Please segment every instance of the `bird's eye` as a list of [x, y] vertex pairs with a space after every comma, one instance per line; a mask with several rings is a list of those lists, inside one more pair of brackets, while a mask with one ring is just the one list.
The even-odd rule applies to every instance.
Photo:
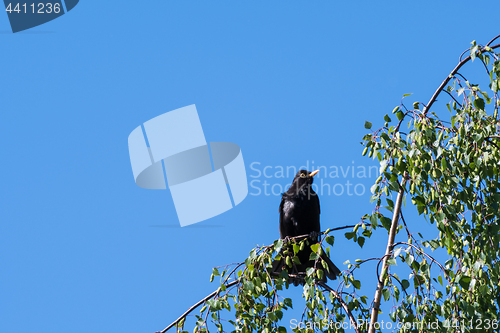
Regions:
[[305, 174], [303, 173], [301, 173], [300, 177], [303, 178], [305, 178]]

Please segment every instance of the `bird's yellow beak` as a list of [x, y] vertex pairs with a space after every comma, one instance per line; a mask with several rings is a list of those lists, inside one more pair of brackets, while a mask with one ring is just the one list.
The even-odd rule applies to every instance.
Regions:
[[312, 177], [318, 173], [320, 171], [318, 170], [312, 172], [308, 175], [311, 177]]

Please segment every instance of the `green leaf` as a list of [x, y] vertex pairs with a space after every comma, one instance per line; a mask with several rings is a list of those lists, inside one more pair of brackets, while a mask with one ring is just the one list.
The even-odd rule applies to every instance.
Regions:
[[485, 104], [484, 100], [483, 99], [478, 97], [479, 98], [476, 98], [473, 102], [474, 106], [478, 109], [484, 110]]
[[488, 95], [487, 92], [482, 91], [481, 93], [486, 101], [487, 104], [490, 104], [491, 102], [491, 100]]
[[398, 287], [394, 285], [394, 294], [397, 301], [399, 301], [399, 297], [400, 293], [398, 288], [396, 288]]
[[295, 264], [299, 265], [301, 264], [300, 259], [296, 256], [294, 256], [292, 260]]
[[431, 240], [430, 242], [430, 246], [433, 251], [439, 247], [439, 242], [435, 240]]
[[384, 120], [387, 122], [391, 122], [391, 118], [386, 114], [384, 117]]
[[371, 129], [372, 125], [372, 123], [367, 121], [365, 121], [365, 126], [364, 124], [365, 129]]
[[380, 217], [381, 222], [384, 228], [385, 228], [389, 231], [391, 227], [392, 222], [391, 219], [384, 216]]
[[441, 166], [443, 173], [447, 168], [447, 162], [445, 158], [442, 158], [441, 161]]
[[358, 243], [361, 248], [362, 248], [365, 242], [365, 238], [363, 237], [359, 237], [358, 239]]
[[398, 119], [399, 120], [401, 121], [404, 117], [404, 113], [401, 111], [400, 111], [396, 113], [396, 115]]
[[358, 280], [352, 280], [352, 283], [355, 289], [360, 289], [361, 285], [361, 282]]
[[322, 280], [324, 275], [324, 271], [320, 269], [318, 269], [316, 273], [317, 273], [317, 276], [319, 280]]
[[472, 61], [473, 62], [476, 57], [476, 53], [478, 49], [478, 45], [476, 45], [472, 47], [470, 52], [470, 56]]
[[280, 251], [282, 248], [283, 244], [283, 240], [281, 239], [274, 241], [274, 245], [275, 249], [276, 252], [280, 252]]
[[325, 239], [325, 241], [329, 244], [333, 246], [335, 238], [333, 237], [335, 236], [327, 236]]
[[311, 250], [315, 253], [317, 253], [320, 245], [321, 244], [318, 243], [314, 244], [310, 246]]
[[244, 288], [250, 291], [253, 291], [254, 290], [254, 286], [252, 282], [250, 281], [243, 281], [243, 284]]
[[406, 93], [408, 94], [404, 94], [403, 97], [404, 98], [409, 96], [413, 94], [414, 93]]
[[385, 301], [387, 301], [390, 297], [390, 293], [388, 289], [384, 288], [382, 291], [383, 296]]
[[399, 184], [397, 180], [394, 181], [389, 184], [389, 189], [392, 191], [398, 192], [399, 190]]
[[404, 278], [401, 282], [401, 283], [403, 290], [406, 290], [410, 285], [409, 281], [405, 279]]
[[440, 212], [436, 214], [435, 213], [434, 217], [436, 220], [436, 221], [440, 222], [444, 220], [446, 217], [446, 215], [442, 212]]
[[452, 127], [454, 127], [456, 122], [457, 116], [455, 115], [451, 117], [451, 123]]
[[345, 232], [345, 237], [348, 239], [352, 239], [355, 235], [355, 233], [353, 232], [347, 232], [346, 234]]
[[320, 257], [319, 256], [317, 253], [311, 252], [309, 259], [310, 260], [316, 260]]
[[397, 263], [395, 259], [394, 258], [390, 258], [387, 260], [387, 264], [390, 265], [397, 265]]
[[461, 288], [468, 289], [469, 287], [469, 286], [471, 279], [469, 276], [462, 275], [460, 279], [459, 284], [463, 287]]
[[405, 262], [410, 266], [411, 266], [414, 260], [414, 257], [412, 255], [408, 254], [407, 255], [405, 258]]
[[393, 208], [394, 207], [394, 203], [393, 200], [392, 200], [388, 198], [386, 198], [386, 201], [389, 207]]
[[414, 278], [414, 283], [417, 287], [418, 286], [422, 285], [425, 281], [424, 277], [420, 275], [415, 275]]

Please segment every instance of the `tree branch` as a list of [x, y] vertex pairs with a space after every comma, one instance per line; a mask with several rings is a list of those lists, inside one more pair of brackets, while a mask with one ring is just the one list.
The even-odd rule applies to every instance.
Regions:
[[339, 294], [325, 283], [323, 282], [319, 282], [319, 286], [320, 285], [334, 295], [334, 297], [338, 300], [342, 307], [346, 312], [353, 327], [356, 333], [360, 333], [357, 323], [354, 317], [349, 309], [347, 305]]
[[498, 35], [495, 37], [486, 44], [486, 46], [491, 46], [489, 45], [497, 39], [500, 38], [500, 35]]
[[[164, 333], [177, 324], [195, 309], [208, 300], [214, 297], [220, 292], [220, 288], [218, 288], [218, 289], [207, 296], [192, 306], [183, 314], [177, 319], [164, 329], [165, 330], [154, 332], [157, 333]], [[229, 278], [242, 264], [240, 263], [229, 273], [224, 281], [225, 286], [228, 288], [235, 285], [239, 283], [239, 279], [238, 279], [227, 284], [225, 284], [225, 283]]]
[[[332, 228], [329, 229], [325, 231], [320, 232], [317, 234], [321, 234], [325, 235], [328, 232], [346, 229], [351, 229], [355, 227], [356, 225], [360, 225], [361, 222], [357, 223], [359, 224], [352, 225], [348, 225], [340, 227]], [[305, 238], [312, 237], [312, 234], [303, 234], [305, 235], [300, 235], [291, 237], [287, 237], [284, 239], [282, 240], [289, 240], [287, 241], [294, 240], [301, 240]], [[367, 226], [371, 226], [371, 224], [369, 223], [363, 223]], [[274, 246], [275, 245], [269, 245], [264, 247], [267, 248]]]
[[[154, 333], [164, 333], [166, 332], [177, 324], [183, 319], [187, 317], [188, 314], [205, 302], [210, 299], [217, 295], [220, 291], [220, 287], [218, 289], [199, 301], [188, 309], [188, 310], [177, 319], [173, 322], [167, 327], [163, 330]], [[237, 284], [238, 282], [239, 284], [239, 280], [235, 280], [227, 284], [226, 285], [227, 288]]]
[[[446, 85], [462, 66], [470, 60], [471, 60], [471, 56], [469, 55], [468, 57], [461, 61], [459, 63], [447, 77], [441, 84], [438, 88], [434, 93], [424, 109], [423, 113], [426, 114], [431, 107], [434, 103], [439, 95]], [[489, 42], [487, 46], [480, 49], [481, 53], [486, 51], [486, 47], [493, 49], [500, 47], [500, 44], [492, 45], [494, 46], [489, 46], [490, 43], [496, 39], [500, 37], [500, 34], [493, 39]]]
[[397, 231], [398, 221], [400, 216], [402, 200], [405, 192], [404, 188], [406, 183], [406, 172], [403, 176], [403, 179], [400, 185], [394, 209], [392, 221], [385, 255], [383, 260], [382, 273], [381, 277], [378, 282], [377, 287], [374, 298], [373, 306], [371, 316], [369, 329], [368, 333], [375, 333], [375, 323], [377, 322], [380, 305], [381, 300], [382, 292], [387, 274], [388, 266], [387, 261], [390, 256], [393, 249], [395, 237]]

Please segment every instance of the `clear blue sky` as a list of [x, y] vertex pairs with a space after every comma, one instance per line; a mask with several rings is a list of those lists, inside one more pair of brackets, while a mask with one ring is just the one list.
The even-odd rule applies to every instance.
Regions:
[[[2, 187], [0, 201], [0, 333], [34, 331], [44, 333], [152, 332], [163, 329], [189, 306], [216, 288], [208, 282], [212, 267], [242, 261], [256, 244], [265, 245], [278, 238], [278, 216], [279, 196], [251, 193], [239, 206], [223, 214], [190, 227], [180, 228], [169, 191], [144, 190], [135, 185], [128, 155], [127, 136], [136, 126], [162, 113], [195, 103], [208, 141], [230, 141], [241, 147], [249, 179], [281, 185], [289, 183], [292, 178], [254, 178], [258, 169], [305, 165], [348, 167], [369, 167], [377, 163], [360, 155], [364, 120], [372, 120], [375, 125], [398, 104], [403, 93], [415, 93], [408, 100], [426, 102], [474, 38], [482, 44], [499, 33], [498, 20], [487, 16], [497, 10], [497, 1], [440, 3], [435, 1], [336, 2], [332, 1], [197, 1], [111, 2], [82, 0], [71, 12], [51, 22], [22, 33], [11, 34], [6, 14], [0, 14], [1, 70], [0, 78], [1, 160]], [[370, 212], [369, 189], [376, 176], [362, 178], [350, 175], [335, 178], [322, 176], [326, 184], [344, 186], [347, 181], [365, 188], [364, 195], [321, 194], [322, 229], [356, 223], [363, 214]], [[370, 239], [362, 250], [338, 233], [332, 258], [340, 267], [344, 261], [384, 254], [386, 237]], [[374, 266], [363, 271], [369, 297], [373, 295]], [[427, 222], [417, 219], [410, 221], [415, 228], [425, 229]], [[289, 293], [300, 299], [300, 287]], [[294, 316], [303, 313], [298, 300]]]

